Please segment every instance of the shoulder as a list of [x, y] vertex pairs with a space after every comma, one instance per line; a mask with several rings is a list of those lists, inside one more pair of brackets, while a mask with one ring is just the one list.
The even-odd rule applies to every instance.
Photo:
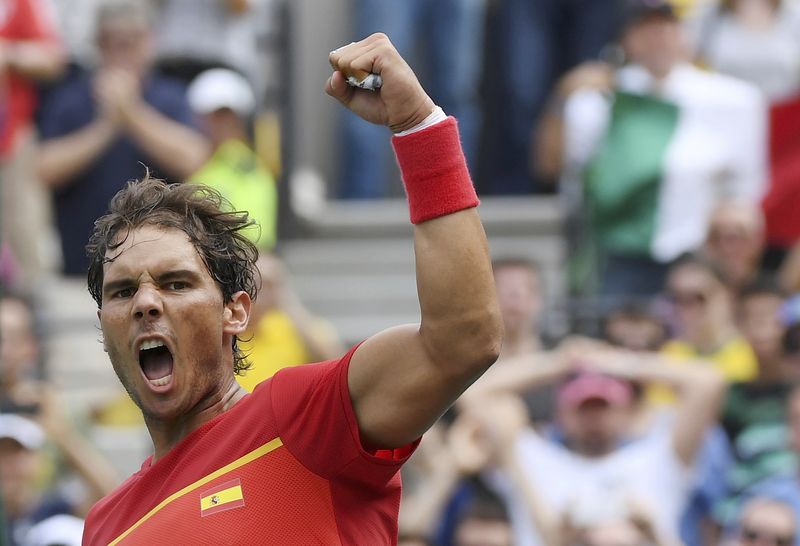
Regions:
[[684, 100], [694, 103], [700, 103], [704, 105], [733, 108], [748, 107], [761, 107], [765, 105], [765, 98], [757, 86], [734, 77], [711, 71], [703, 70], [687, 63], [674, 68], [674, 79], [677, 90]]

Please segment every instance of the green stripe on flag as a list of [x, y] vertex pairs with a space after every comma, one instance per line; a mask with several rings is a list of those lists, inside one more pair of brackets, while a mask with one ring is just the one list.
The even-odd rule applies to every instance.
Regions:
[[650, 245], [656, 229], [655, 223], [665, 155], [676, 129], [679, 113], [676, 105], [651, 97], [616, 91], [607, 136], [584, 174], [586, 199], [597, 244], [601, 253], [641, 256], [650, 256]]

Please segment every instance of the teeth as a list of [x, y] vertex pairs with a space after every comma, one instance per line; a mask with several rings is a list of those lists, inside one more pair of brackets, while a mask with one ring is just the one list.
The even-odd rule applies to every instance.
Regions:
[[167, 385], [171, 381], [172, 375], [173, 374], [170, 374], [162, 378], [153, 380], [148, 380], [152, 385], [157, 386], [163, 386]]
[[162, 341], [158, 340], [147, 340], [143, 342], [140, 347], [140, 350], [147, 350], [156, 348], [161, 347], [165, 345]]

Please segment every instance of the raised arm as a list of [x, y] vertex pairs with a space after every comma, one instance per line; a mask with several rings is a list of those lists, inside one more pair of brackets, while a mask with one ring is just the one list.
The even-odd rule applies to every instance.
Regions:
[[[477, 204], [452, 120], [446, 120], [411, 135], [395, 137], [394, 143], [409, 197], [414, 233], [417, 284], [422, 324], [396, 327], [376, 335], [362, 344], [352, 357], [348, 378], [351, 397], [364, 442], [372, 446], [386, 448], [399, 447], [419, 437], [471, 383], [477, 379], [497, 358], [501, 345], [502, 325], [496, 300], [486, 239], [475, 205]], [[384, 35], [377, 34], [332, 53], [330, 58], [334, 71], [325, 90], [365, 120], [389, 126], [396, 133], [417, 127], [433, 114], [436, 108], [422, 88], [411, 70]], [[384, 79], [380, 92], [370, 92], [346, 86], [344, 74], [377, 73]]]
[[728, 386], [721, 374], [706, 362], [693, 362], [677, 365], [667, 357], [654, 353], [640, 354], [630, 354], [620, 351], [608, 351], [604, 354], [595, 353], [589, 362], [604, 372], [632, 380], [647, 383], [661, 383], [673, 388], [678, 395], [677, 413], [673, 429], [673, 442], [675, 453], [684, 464], [689, 465], [693, 463], [707, 431], [716, 420]]

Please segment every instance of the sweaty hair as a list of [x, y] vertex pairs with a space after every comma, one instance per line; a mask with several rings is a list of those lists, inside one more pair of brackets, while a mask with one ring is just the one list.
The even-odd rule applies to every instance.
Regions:
[[[254, 224], [246, 212], [235, 212], [229, 202], [213, 189], [195, 184], [168, 184], [162, 180], [151, 177], [148, 172], [141, 181], [133, 180], [111, 200], [108, 212], [96, 221], [86, 250], [90, 261], [88, 273], [88, 289], [98, 306], [102, 308], [102, 291], [104, 276], [104, 264], [113, 262], [116, 256], [108, 256], [123, 244], [132, 231], [143, 226], [179, 229], [186, 234], [203, 261], [209, 273], [220, 289], [225, 303], [236, 293], [244, 290], [254, 301], [258, 290], [255, 263], [258, 257], [257, 249], [242, 232]], [[250, 367], [245, 356], [241, 351], [234, 336], [232, 344], [235, 374], [240, 374]]]

